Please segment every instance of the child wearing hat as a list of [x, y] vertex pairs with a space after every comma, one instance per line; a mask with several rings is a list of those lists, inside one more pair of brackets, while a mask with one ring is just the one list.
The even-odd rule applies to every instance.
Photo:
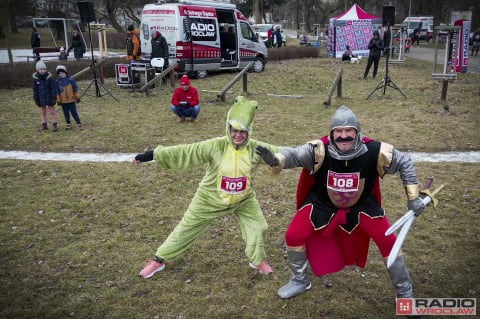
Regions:
[[52, 122], [53, 129], [54, 133], [58, 131], [56, 114], [54, 106], [56, 98], [55, 82], [51, 73], [47, 71], [47, 67], [45, 63], [41, 60], [36, 63], [36, 72], [32, 76], [32, 84], [33, 98], [36, 105], [40, 108], [41, 112], [42, 127], [41, 130], [48, 130], [47, 119], [47, 109], [50, 114]]
[[78, 90], [78, 87], [74, 79], [70, 77], [65, 66], [59, 64], [56, 69], [57, 76], [56, 83], [56, 98], [57, 104], [61, 106], [62, 108], [65, 119], [67, 125], [65, 129], [69, 131], [72, 127], [70, 118], [70, 114], [71, 114], [80, 130], [84, 129], [77, 111], [76, 104], [80, 102], [80, 94]]
[[67, 60], [68, 56], [66, 52], [64, 47], [62, 47], [64, 46], [60, 47], [60, 53], [58, 58], [60, 59], [58, 60]]
[[200, 111], [198, 92], [196, 88], [190, 85], [189, 79], [187, 75], [183, 75], [180, 81], [180, 87], [176, 88], [173, 94], [171, 101], [171, 108], [172, 112], [178, 116], [177, 122], [184, 122], [186, 117], [190, 117], [192, 122], [198, 122], [198, 115]]

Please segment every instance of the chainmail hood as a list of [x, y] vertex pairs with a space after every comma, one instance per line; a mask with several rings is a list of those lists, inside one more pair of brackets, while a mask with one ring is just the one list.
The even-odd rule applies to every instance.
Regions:
[[[349, 108], [345, 106], [340, 106], [337, 110], [332, 117], [331, 122], [330, 129], [328, 150], [331, 156], [336, 159], [341, 160], [349, 160], [357, 157], [363, 154], [367, 151], [366, 145], [362, 143], [363, 135], [360, 130], [360, 125], [358, 121], [357, 117]], [[336, 146], [335, 142], [332, 135], [334, 129], [339, 127], [350, 127], [354, 128], [357, 132], [356, 138], [352, 148], [345, 152], [340, 151]]]

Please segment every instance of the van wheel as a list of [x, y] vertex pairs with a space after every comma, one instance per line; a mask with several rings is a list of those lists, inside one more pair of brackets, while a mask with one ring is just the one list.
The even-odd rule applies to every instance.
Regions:
[[204, 70], [200, 70], [202, 71], [195, 71], [194, 76], [196, 77], [194, 78], [201, 79], [206, 78], [208, 75], [208, 71]]
[[263, 71], [265, 67], [265, 63], [263, 59], [258, 57], [254, 60], [254, 62], [252, 67], [252, 71], [256, 73], [258, 73]]

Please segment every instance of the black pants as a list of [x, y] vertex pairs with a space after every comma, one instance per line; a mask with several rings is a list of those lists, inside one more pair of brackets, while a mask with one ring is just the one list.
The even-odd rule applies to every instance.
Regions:
[[371, 54], [368, 58], [368, 60], [365, 71], [364, 76], [365, 79], [367, 77], [372, 64], [372, 62], [374, 66], [373, 73], [373, 77], [375, 78], [377, 74], [380, 57], [381, 56], [371, 56]]

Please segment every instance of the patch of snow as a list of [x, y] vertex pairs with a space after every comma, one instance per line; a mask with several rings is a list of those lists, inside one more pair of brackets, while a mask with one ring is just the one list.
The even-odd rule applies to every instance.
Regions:
[[[129, 162], [133, 160], [136, 154], [137, 153], [73, 153], [37, 152], [15, 151], [0, 151], [0, 159], [36, 160], [37, 161], [68, 161], [91, 162]], [[435, 153], [413, 152], [409, 152], [414, 162], [455, 162], [478, 163], [480, 162], [480, 151], [473, 151], [469, 152], [449, 152]]]

